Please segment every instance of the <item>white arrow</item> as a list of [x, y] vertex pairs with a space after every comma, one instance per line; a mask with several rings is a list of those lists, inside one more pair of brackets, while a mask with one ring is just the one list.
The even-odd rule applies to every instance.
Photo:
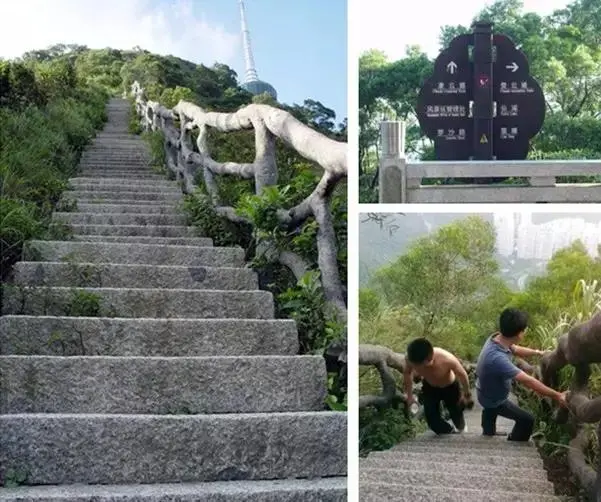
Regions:
[[452, 74], [454, 74], [457, 69], [457, 64], [453, 61], [451, 61], [447, 66], [447, 71], [451, 73]]
[[506, 65], [506, 68], [512, 70], [512, 72], [516, 72], [519, 68], [519, 66], [514, 62], [513, 61], [511, 65]]

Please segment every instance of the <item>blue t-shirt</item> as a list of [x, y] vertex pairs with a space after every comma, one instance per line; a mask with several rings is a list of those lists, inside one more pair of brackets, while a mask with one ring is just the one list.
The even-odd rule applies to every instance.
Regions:
[[512, 351], [493, 341], [494, 334], [487, 340], [482, 349], [478, 358], [476, 372], [477, 379], [476, 381], [477, 397], [480, 404], [485, 408], [494, 408], [499, 406], [508, 398], [511, 388], [511, 381], [522, 371], [514, 365], [511, 359]]

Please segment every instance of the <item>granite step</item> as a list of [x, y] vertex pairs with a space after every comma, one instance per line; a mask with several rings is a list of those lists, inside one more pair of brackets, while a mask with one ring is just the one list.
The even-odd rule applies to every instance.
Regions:
[[130, 186], [145, 185], [171, 188], [177, 186], [176, 182], [168, 180], [162, 177], [138, 179], [129, 177], [123, 178], [119, 176], [107, 177], [85, 176], [77, 176], [79, 177], [70, 178], [69, 183], [74, 186], [84, 184], [111, 185], [115, 184], [118, 185], [132, 185]]
[[209, 318], [216, 319], [231, 318], [270, 319], [274, 317], [274, 308], [272, 294], [266, 291], [199, 290], [179, 289], [105, 288], [36, 287], [5, 286], [3, 302], [3, 314], [100, 317], [153, 318]]
[[512, 442], [508, 441], [506, 436], [494, 436], [492, 437], [484, 436], [479, 432], [472, 434], [470, 428], [469, 433], [457, 434], [452, 434], [441, 436], [419, 436], [406, 442], [401, 443], [393, 447], [392, 450], [409, 443], [419, 445], [441, 445], [442, 447], [473, 448], [488, 448], [493, 449], [509, 447], [515, 449], [532, 449], [532, 443]]
[[[106, 161], [87, 161], [80, 164], [77, 174], [80, 177], [92, 177], [96, 178], [95, 173], [97, 172], [105, 174], [110, 178], [120, 177], [117, 173], [126, 171], [127, 177], [128, 178], [139, 175], [159, 175], [149, 163], [139, 163], [118, 162], [110, 163]], [[163, 177], [157, 181], [165, 181], [166, 177]]]
[[347, 502], [347, 477], [334, 477], [332, 478], [319, 478], [308, 480], [238, 481], [198, 483], [148, 484], [116, 485], [76, 485], [23, 487], [8, 489], [0, 489], [0, 502], [7, 502], [171, 502], [343, 502]]
[[110, 205], [132, 207], [133, 211], [137, 211], [139, 206], [174, 208], [178, 210], [183, 209], [182, 202], [183, 204], [183, 197], [179, 200], [164, 201], [158, 200], [150, 200], [148, 201], [131, 199], [131, 200], [119, 198], [115, 199], [84, 199], [82, 198], [76, 199], [71, 198], [63, 200], [69, 200], [75, 202], [77, 209], [81, 204], [90, 206], [97, 205], [103, 206], [106, 205]]
[[[463, 463], [461, 460], [451, 464], [441, 461], [436, 458], [420, 456], [415, 459], [409, 459], [398, 456], [393, 459], [387, 458], [386, 456], [375, 457], [371, 453], [368, 457], [360, 460], [360, 472], [364, 469], [392, 469], [404, 472], [408, 471], [427, 472], [471, 473], [475, 475], [486, 475], [497, 468], [486, 464], [476, 463]], [[522, 467], [505, 464], [502, 468], [503, 475], [508, 477], [539, 481], [547, 481], [547, 476], [546, 471], [538, 466]]]
[[514, 448], [512, 442], [505, 441], [492, 444], [471, 443], [467, 438], [464, 444], [444, 442], [433, 444], [426, 444], [410, 441], [404, 442], [387, 451], [401, 453], [409, 451], [415, 453], [422, 453], [426, 455], [436, 456], [439, 453], [466, 453], [482, 455], [492, 455], [501, 454], [508, 458], [518, 457], [523, 458], [529, 457], [539, 459], [540, 456], [537, 450], [531, 446], [526, 448], [518, 446]]
[[561, 499], [553, 495], [514, 491], [492, 492], [486, 489], [453, 488], [432, 486], [413, 486], [409, 484], [390, 484], [369, 482], [361, 484], [359, 498], [361, 502], [412, 502], [490, 502], [559, 502]]
[[360, 486], [365, 483], [383, 483], [389, 485], [394, 485], [398, 484], [416, 486], [448, 487], [452, 488], [463, 487], [475, 490], [487, 490], [492, 493], [506, 491], [554, 495], [553, 484], [545, 480], [537, 480], [527, 479], [523, 477], [513, 478], [492, 470], [486, 475], [472, 473], [469, 469], [463, 472], [455, 470], [433, 471], [404, 471], [397, 469], [379, 469], [367, 468], [361, 470], [359, 476]]
[[199, 232], [197, 227], [184, 226], [132, 225], [78, 225], [73, 224], [69, 225], [75, 237], [91, 235], [96, 236], [114, 236], [112, 237], [128, 236], [132, 237], [136, 236], [147, 237], [165, 237], [169, 238], [182, 237], [197, 237]]
[[180, 188], [175, 182], [167, 181], [163, 181], [157, 182], [154, 181], [137, 184], [111, 183], [72, 183], [70, 191], [78, 192], [83, 191], [115, 192], [140, 193], [173, 193], [181, 196], [182, 193]]
[[148, 170], [140, 171], [116, 170], [85, 169], [78, 172], [83, 177], [98, 179], [111, 178], [134, 179], [147, 180], [166, 180], [166, 174]]
[[169, 215], [174, 214], [180, 214], [179, 208], [176, 204], [168, 205], [157, 205], [141, 204], [137, 205], [119, 204], [112, 204], [100, 203], [96, 204], [84, 203], [77, 203], [76, 212], [91, 213], [109, 213], [150, 214], [165, 214]]
[[472, 450], [468, 451], [438, 451], [433, 458], [431, 452], [415, 451], [395, 451], [389, 450], [385, 452], [374, 452], [369, 455], [370, 458], [385, 458], [391, 465], [404, 460], [424, 460], [435, 458], [438, 463], [444, 463], [448, 465], [457, 463], [464, 464], [479, 464], [504, 468], [509, 461], [512, 467], [518, 467], [543, 468], [543, 462], [541, 458], [529, 456], [523, 457], [520, 455], [508, 455], [506, 451], [492, 450], [476, 451]]
[[92, 157], [92, 156], [83, 157], [80, 164], [82, 168], [97, 166], [106, 169], [113, 167], [130, 168], [144, 168], [149, 171], [151, 170], [151, 163], [150, 159], [137, 157], [138, 158], [132, 158], [96, 155]]
[[46, 241], [32, 240], [25, 244], [23, 250], [23, 261], [32, 261], [106, 263], [187, 266], [196, 267], [208, 266], [223, 267], [241, 267], [245, 266], [244, 257], [244, 250], [240, 248], [183, 246], [173, 246], [169, 245], [111, 242], [59, 241]]
[[17, 285], [30, 286], [100, 287], [119, 288], [143, 288], [223, 290], [259, 290], [257, 273], [249, 268], [219, 267], [195, 267], [175, 266], [102, 263], [26, 262], [15, 263], [12, 282]]
[[84, 317], [22, 316], [7, 315], [0, 317], [0, 354], [13, 355], [45, 355], [64, 356], [92, 354], [110, 356], [163, 356], [168, 357], [238, 355], [297, 355], [299, 348], [297, 328], [294, 320], [282, 319], [173, 319]]
[[27, 473], [27, 485], [84, 483], [92, 484], [165, 483], [181, 482], [302, 478], [345, 476], [347, 469], [347, 433], [346, 414], [334, 412], [284, 412], [276, 413], [214, 415], [153, 415], [41, 414], [0, 415], [0, 464], [4, 470], [13, 469]]
[[130, 243], [153, 244], [178, 245], [206, 247], [214, 246], [213, 245], [212, 239], [203, 237], [164, 237], [142, 236], [122, 236], [100, 235], [74, 235], [72, 240], [77, 241], [100, 242], [113, 242]]
[[62, 357], [52, 356], [0, 356], [0, 414], [53, 413], [96, 414], [211, 414], [315, 411], [324, 410], [324, 401], [327, 395], [325, 363], [322, 356], [249, 356], [219, 357], [112, 357], [90, 355]]
[[53, 222], [63, 222], [68, 224], [87, 225], [138, 225], [143, 226], [150, 225], [185, 226], [187, 221], [186, 216], [179, 214], [163, 214], [151, 213], [147, 214], [141, 213], [107, 213], [103, 212], [99, 213], [73, 212], [54, 212], [52, 218]]
[[104, 202], [121, 200], [156, 201], [181, 201], [184, 193], [170, 190], [168, 191], [120, 191], [93, 190], [75, 190], [63, 192], [63, 198], [68, 200], [89, 199], [99, 200]]

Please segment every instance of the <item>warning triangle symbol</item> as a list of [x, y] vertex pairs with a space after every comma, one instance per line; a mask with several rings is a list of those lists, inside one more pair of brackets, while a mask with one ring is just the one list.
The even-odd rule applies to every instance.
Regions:
[[488, 140], [486, 134], [483, 134], [480, 140], [480, 142], [481, 144], [488, 143]]

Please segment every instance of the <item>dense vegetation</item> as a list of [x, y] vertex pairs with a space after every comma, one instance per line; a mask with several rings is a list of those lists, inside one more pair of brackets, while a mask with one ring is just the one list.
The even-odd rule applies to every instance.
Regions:
[[[601, 157], [601, 122], [598, 117], [601, 104], [601, 56], [599, 35], [601, 26], [601, 13], [595, 0], [575, 0], [566, 8], [546, 17], [523, 11], [521, 0], [499, 0], [479, 12], [473, 20], [486, 20], [494, 22], [495, 31], [508, 34], [527, 56], [532, 74], [544, 90], [547, 106], [546, 118], [541, 133], [532, 140], [529, 157], [533, 159], [576, 159]], [[360, 130], [359, 149], [362, 202], [377, 202], [377, 153], [379, 122], [383, 118], [407, 121], [406, 151], [409, 156], [424, 160], [433, 160], [433, 145], [421, 132], [415, 114], [417, 91], [433, 71], [433, 62], [418, 46], [408, 47], [405, 58], [391, 62], [381, 50], [366, 51], [360, 58], [359, 93], [359, 114]], [[440, 41], [441, 47], [446, 47], [452, 38], [469, 30], [469, 26], [445, 26], [441, 28]]]
[[[530, 280], [523, 291], [511, 290], [501, 279], [494, 251], [496, 238], [493, 225], [474, 215], [439, 228], [436, 232], [416, 240], [405, 253], [376, 272], [367, 287], [360, 289], [360, 343], [381, 344], [402, 354], [410, 340], [418, 336], [426, 336], [435, 344], [451, 351], [466, 361], [475, 361], [487, 336], [497, 330], [498, 314], [509, 305], [526, 310], [530, 314], [531, 324], [523, 345], [547, 350], [556, 347], [557, 338], [575, 324], [589, 319], [601, 309], [601, 290], [597, 281], [601, 275], [601, 258], [590, 256], [582, 243], [578, 240], [569, 247], [555, 253], [543, 274]], [[424, 428], [423, 424], [410, 421], [397, 409], [364, 409], [360, 415], [360, 448], [363, 452], [388, 448]], [[537, 416], [536, 436], [544, 437], [546, 454], [565, 455], [569, 437], [567, 429], [554, 423], [538, 397], [528, 391], [520, 394], [523, 404]], [[360, 368], [360, 394], [380, 394], [381, 384], [377, 372], [372, 369]], [[601, 394], [601, 371], [594, 367], [591, 388], [594, 395]], [[567, 389], [572, 370], [567, 369], [562, 372], [561, 390]], [[400, 388], [402, 375], [398, 374]]]
[[[129, 91], [131, 83], [136, 80], [144, 87], [148, 98], [172, 108], [181, 98], [193, 102], [208, 110], [230, 112], [254, 101], [273, 105], [287, 110], [304, 123], [337, 140], [346, 140], [346, 120], [337, 125], [334, 111], [309, 98], [302, 104], [283, 105], [275, 102], [267, 95], [254, 97], [238, 86], [236, 73], [226, 65], [216, 64], [209, 68], [172, 56], [159, 56], [137, 48], [130, 51], [109, 49], [91, 50], [83, 46], [60, 44], [45, 50], [32, 51], [15, 61], [0, 61], [0, 239], [3, 274], [18, 259], [23, 241], [32, 238], [43, 238], [57, 232], [56, 226], [49, 230], [49, 218], [66, 186], [68, 178], [76, 174], [80, 154], [106, 119], [104, 109], [107, 97]], [[193, 223], [202, 227], [206, 235], [213, 237], [216, 245], [242, 245], [259, 272], [263, 285], [275, 293], [279, 316], [294, 317], [298, 322], [302, 352], [322, 352], [329, 342], [340, 337], [344, 328], [323, 306], [323, 293], [318, 279], [315, 239], [317, 229], [314, 221], [309, 221], [289, 234], [275, 227], [274, 211], [293, 205], [312, 191], [320, 175], [319, 170], [285, 145], [278, 144], [279, 185], [266, 190], [261, 197], [255, 196], [251, 182], [228, 177], [219, 180], [222, 199], [253, 223], [253, 228], [229, 222], [213, 213], [200, 175], [198, 193], [187, 197], [185, 208]], [[250, 162], [254, 161], [254, 132], [250, 131], [223, 134], [212, 131], [210, 136], [212, 157], [219, 161]], [[272, 266], [255, 253], [257, 246], [267, 235], [281, 247], [295, 252], [311, 264], [311, 270], [298, 282], [286, 268]], [[339, 249], [339, 263], [342, 276], [346, 282], [346, 186], [341, 186], [331, 198]], [[147, 133], [156, 163], [164, 162], [161, 139]], [[141, 132], [133, 113], [130, 132]]]

